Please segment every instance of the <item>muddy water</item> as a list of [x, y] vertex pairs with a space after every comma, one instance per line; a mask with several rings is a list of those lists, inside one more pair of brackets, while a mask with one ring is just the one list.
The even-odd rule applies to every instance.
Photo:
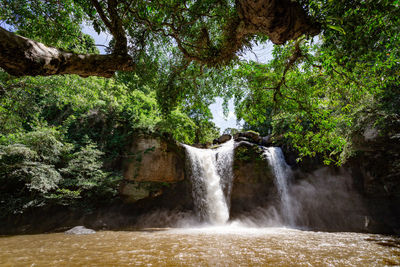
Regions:
[[222, 227], [202, 229], [150, 229], [138, 231], [104, 231], [91, 235], [74, 236], [61, 233], [52, 234], [26, 235], [7, 237], [0, 237], [0, 266], [160, 266], [294, 266], [371, 266], [400, 265], [400, 238], [369, 234], [312, 232], [279, 228], [265, 228], [261, 229], [247, 228]]

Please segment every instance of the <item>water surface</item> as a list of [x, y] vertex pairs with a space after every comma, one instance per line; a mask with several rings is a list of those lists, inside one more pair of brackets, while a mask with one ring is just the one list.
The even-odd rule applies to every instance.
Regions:
[[281, 228], [243, 228], [229, 226], [223, 227], [188, 229], [146, 229], [138, 231], [101, 231], [91, 235], [68, 235], [61, 233], [0, 237], [0, 266], [7, 266], [239, 266], [371, 266], [400, 265], [400, 238], [372, 234], [312, 232]]

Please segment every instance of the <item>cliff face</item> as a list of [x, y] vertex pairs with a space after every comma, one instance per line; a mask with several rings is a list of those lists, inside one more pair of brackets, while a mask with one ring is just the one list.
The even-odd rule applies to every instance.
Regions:
[[231, 196], [231, 215], [234, 216], [239, 215], [244, 212], [248, 212], [256, 207], [269, 202], [273, 199], [276, 194], [273, 175], [269, 166], [266, 161], [262, 150], [259, 145], [245, 141], [242, 141], [237, 143], [234, 154], [234, 165], [233, 167], [234, 177]]
[[[306, 159], [297, 165], [294, 153], [286, 153], [286, 161], [294, 167], [294, 176], [289, 191], [294, 209], [297, 225], [310, 229], [337, 231], [343, 230], [392, 233], [398, 231], [400, 219], [398, 190], [399, 180], [393, 174], [393, 155], [388, 153], [389, 148], [382, 149], [380, 145], [366, 144], [370, 150], [361, 151], [341, 168], [323, 166], [317, 159]], [[172, 140], [160, 137], [142, 135], [134, 138], [130, 150], [131, 157], [127, 159], [125, 167], [125, 178], [120, 191], [122, 199], [141, 214], [156, 209], [193, 210], [193, 203], [191, 183], [187, 171], [186, 156], [184, 148]], [[263, 153], [262, 144], [266, 142], [265, 138], [261, 138], [252, 132], [235, 136], [235, 144], [233, 170], [233, 181], [230, 198], [230, 218], [234, 219], [246, 214], [250, 215], [258, 208], [274, 207], [279, 210], [279, 195], [276, 188], [273, 173]]]
[[182, 166], [182, 161], [184, 164], [185, 154], [184, 149], [174, 141], [161, 137], [146, 135], [138, 135], [140, 136], [135, 136], [129, 151], [129, 157], [126, 163], [124, 174], [125, 179], [140, 182], [170, 182], [172, 183], [184, 180], [184, 166]]
[[358, 191], [362, 193], [370, 212], [372, 223], [379, 224], [390, 232], [400, 233], [400, 141], [399, 128], [393, 127], [388, 131], [383, 132], [371, 126], [366, 127], [357, 135], [353, 137], [353, 141], [356, 151], [355, 155], [343, 166], [350, 171]]
[[[354, 205], [354, 200], [350, 200], [347, 206], [342, 205], [349, 215], [358, 214], [360, 218], [353, 218], [352, 221], [357, 221], [359, 226], [354, 228], [357, 231], [361, 231], [381, 233], [400, 233], [400, 136], [396, 135], [396, 131], [385, 133], [371, 126], [366, 125], [361, 131], [352, 136], [353, 148], [355, 152], [342, 167], [324, 166], [319, 158], [307, 158], [297, 164], [294, 160], [297, 157], [293, 151], [286, 151], [286, 159], [296, 168], [296, 181], [300, 183], [304, 182], [308, 182], [315, 172], [323, 167], [327, 170], [323, 176], [328, 177], [317, 180], [319, 191], [325, 191], [326, 198], [336, 197], [336, 203], [342, 203], [345, 198], [342, 193], [346, 190], [351, 190], [353, 195], [358, 194], [357, 205]], [[346, 178], [346, 186], [342, 186], [336, 187], [342, 178]], [[318, 215], [318, 211], [313, 204], [314, 208], [314, 220]], [[326, 173], [328, 172], [336, 178], [332, 180]], [[336, 194], [333, 192], [338, 190], [342, 191]]]
[[[375, 139], [374, 145], [368, 144], [369, 150], [361, 150], [341, 169], [329, 167], [321, 170], [322, 165], [315, 159], [306, 159], [299, 164], [294, 161], [295, 155], [286, 153], [286, 161], [294, 167], [294, 176], [289, 189], [296, 225], [310, 229], [330, 231], [362, 231], [382, 233], [400, 233], [400, 220], [399, 173], [395, 171], [398, 154], [396, 145], [388, 146], [387, 140]], [[165, 221], [170, 220], [171, 214], [175, 216], [192, 212], [194, 208], [192, 193], [192, 187], [187, 170], [187, 159], [184, 147], [173, 140], [163, 136], [142, 134], [132, 137], [132, 141], [124, 167], [124, 179], [120, 187], [120, 195], [122, 202], [118, 202], [89, 213], [79, 212], [59, 208], [28, 216], [23, 221], [10, 223], [10, 229], [3, 229], [3, 233], [41, 232], [84, 224], [89, 227], [97, 229], [114, 229], [130, 227], [146, 220], [139, 216], [159, 210], [170, 211], [164, 214]], [[279, 193], [276, 188], [274, 175], [264, 155], [262, 145], [270, 145], [267, 138], [261, 138], [253, 133], [235, 135], [235, 144], [233, 170], [233, 180], [230, 201], [230, 219], [253, 216], [260, 210], [273, 207], [279, 212]], [[165, 225], [158, 215], [154, 217], [148, 217], [151, 223], [158, 222], [160, 227]], [[267, 218], [254, 218], [263, 224], [272, 214], [268, 214]], [[18, 228], [17, 225], [29, 225], [29, 229]], [[141, 225], [148, 226], [147, 221]]]
[[162, 195], [166, 191], [170, 190], [185, 179], [185, 153], [184, 148], [180, 146], [174, 141], [164, 137], [152, 135], [146, 135], [142, 134], [134, 137], [129, 151], [129, 155], [125, 162], [124, 175], [124, 180], [120, 188], [120, 194], [124, 201], [128, 203], [133, 203], [141, 199], [150, 198], [154, 198]]
[[[130, 150], [130, 155], [126, 162], [124, 170], [124, 180], [121, 185], [120, 194], [124, 202], [133, 205], [145, 205], [151, 208], [151, 203], [157, 205], [154, 201], [163, 198], [162, 208], [169, 202], [167, 206], [175, 208], [190, 207], [192, 204], [190, 179], [185, 169], [187, 167], [185, 149], [173, 140], [151, 135], [134, 136]], [[236, 142], [234, 154], [233, 181], [230, 203], [232, 215], [252, 210], [256, 206], [262, 203], [266, 203], [276, 191], [274, 186], [272, 173], [263, 155], [263, 151], [255, 141], [262, 141], [258, 134], [248, 133], [249, 138], [241, 135], [240, 142]], [[219, 143], [227, 141], [231, 138], [220, 139]]]

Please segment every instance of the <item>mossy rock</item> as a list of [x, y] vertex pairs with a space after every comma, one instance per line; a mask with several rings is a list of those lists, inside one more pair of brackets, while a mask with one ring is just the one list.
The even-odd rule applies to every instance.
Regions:
[[235, 150], [235, 161], [244, 162], [248, 162], [263, 161], [264, 163], [263, 150], [258, 145], [254, 145], [250, 147], [248, 146], [243, 146], [239, 145]]

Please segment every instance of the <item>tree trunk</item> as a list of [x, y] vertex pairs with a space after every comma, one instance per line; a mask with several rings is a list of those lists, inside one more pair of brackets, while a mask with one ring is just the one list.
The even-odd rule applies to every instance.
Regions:
[[134, 69], [134, 64], [130, 55], [117, 55], [77, 54], [46, 46], [43, 44], [12, 33], [0, 27], [0, 67], [12, 75], [19, 76], [29, 75], [34, 76], [40, 75], [45, 76], [61, 74], [76, 74], [83, 77], [93, 76], [110, 77], [118, 70], [125, 71], [129, 71]]

